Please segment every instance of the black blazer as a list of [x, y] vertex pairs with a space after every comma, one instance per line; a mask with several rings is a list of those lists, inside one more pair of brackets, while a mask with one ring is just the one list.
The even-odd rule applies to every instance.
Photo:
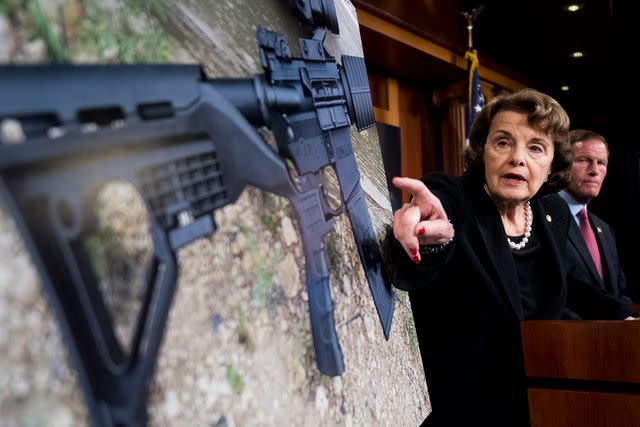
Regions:
[[[455, 229], [455, 240], [445, 251], [424, 258], [418, 266], [414, 264], [394, 239], [392, 269], [395, 286], [409, 292], [410, 300], [432, 407], [432, 412], [423, 425], [450, 427], [476, 425], [516, 427], [529, 425], [527, 400], [520, 330], [523, 313], [517, 275], [511, 251], [507, 243], [504, 228], [494, 203], [482, 189], [483, 177], [475, 178], [468, 174], [461, 178], [432, 174], [422, 179], [428, 187], [440, 199]], [[541, 304], [540, 318], [558, 319], [563, 311], [568, 297], [586, 310], [588, 317], [623, 318], [631, 313], [602, 291], [590, 286], [577, 286], [575, 293], [567, 280], [566, 253], [570, 214], [566, 203], [556, 194], [530, 200], [534, 216], [533, 227], [539, 229], [546, 259], [544, 266], [556, 280], [544, 284], [546, 298]]]
[[607, 223], [593, 213], [587, 213], [599, 246], [603, 268], [604, 282], [600, 277], [577, 224], [575, 220], [571, 221], [568, 245], [568, 262], [573, 269], [572, 274], [593, 286], [602, 287], [613, 296], [628, 305], [633, 303], [626, 293], [626, 282], [624, 273], [620, 266], [614, 235]]

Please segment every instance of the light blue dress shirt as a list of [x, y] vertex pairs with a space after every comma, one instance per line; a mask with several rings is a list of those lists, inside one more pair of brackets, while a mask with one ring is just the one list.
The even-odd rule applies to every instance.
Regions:
[[567, 203], [572, 214], [574, 219], [579, 227], [579, 219], [577, 215], [582, 209], [588, 206], [585, 204], [581, 204], [574, 199], [570, 194], [563, 190], [558, 193], [561, 198]]

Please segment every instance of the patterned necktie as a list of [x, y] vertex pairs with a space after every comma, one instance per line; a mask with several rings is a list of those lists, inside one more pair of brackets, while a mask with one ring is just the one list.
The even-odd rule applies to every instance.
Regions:
[[593, 260], [597, 270], [601, 279], [603, 278], [601, 259], [595, 235], [591, 226], [588, 219], [587, 214], [586, 208], [583, 208], [578, 214], [580, 229], [582, 235]]

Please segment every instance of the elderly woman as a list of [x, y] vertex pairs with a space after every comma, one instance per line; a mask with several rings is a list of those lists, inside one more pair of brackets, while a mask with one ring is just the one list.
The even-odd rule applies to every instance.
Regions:
[[560, 319], [567, 303], [584, 318], [624, 319], [635, 314], [599, 289], [574, 281], [567, 273], [565, 254], [570, 217], [566, 204], [554, 193], [543, 197], [540, 190], [562, 187], [569, 181], [570, 149], [567, 138], [569, 119], [562, 107], [550, 97], [534, 90], [528, 89], [516, 93], [497, 97], [481, 111], [470, 132], [470, 145], [465, 154], [466, 173], [461, 177], [431, 174], [422, 179], [394, 178], [394, 185], [412, 194], [412, 201], [395, 212], [393, 222], [395, 240], [393, 260], [394, 284], [409, 293], [433, 410], [423, 425], [448, 427], [482, 425], [516, 427], [529, 425], [523, 359], [519, 327], [522, 319]]

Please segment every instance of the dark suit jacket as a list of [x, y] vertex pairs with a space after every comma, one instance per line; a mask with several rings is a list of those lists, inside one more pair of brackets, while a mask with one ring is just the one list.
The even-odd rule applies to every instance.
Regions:
[[589, 219], [598, 243], [603, 267], [604, 283], [599, 275], [578, 226], [575, 221], [571, 221], [568, 245], [568, 261], [575, 275], [592, 286], [601, 287], [627, 305], [633, 304], [626, 292], [626, 285], [625, 276], [620, 266], [614, 235], [607, 223], [592, 213], [588, 213]]
[[[523, 313], [515, 265], [497, 209], [482, 187], [483, 179], [466, 174], [462, 179], [439, 174], [432, 174], [423, 179], [428, 188], [439, 197], [455, 229], [455, 239], [445, 252], [424, 257], [420, 265], [415, 265], [396, 241], [393, 248], [392, 269], [395, 286], [409, 293], [432, 409], [425, 425], [447, 427], [481, 425], [516, 427], [529, 425], [528, 410], [520, 330]], [[543, 245], [545, 260], [544, 266], [556, 280], [541, 284], [545, 289], [545, 300], [540, 303], [539, 318], [552, 319], [560, 318], [568, 297], [586, 310], [588, 317], [613, 318], [621, 319], [632, 313], [601, 290], [590, 286], [577, 286], [575, 293], [567, 280], [566, 253], [570, 216], [568, 206], [556, 193], [542, 198], [532, 198], [531, 205], [534, 215], [533, 227], [537, 229]]]

